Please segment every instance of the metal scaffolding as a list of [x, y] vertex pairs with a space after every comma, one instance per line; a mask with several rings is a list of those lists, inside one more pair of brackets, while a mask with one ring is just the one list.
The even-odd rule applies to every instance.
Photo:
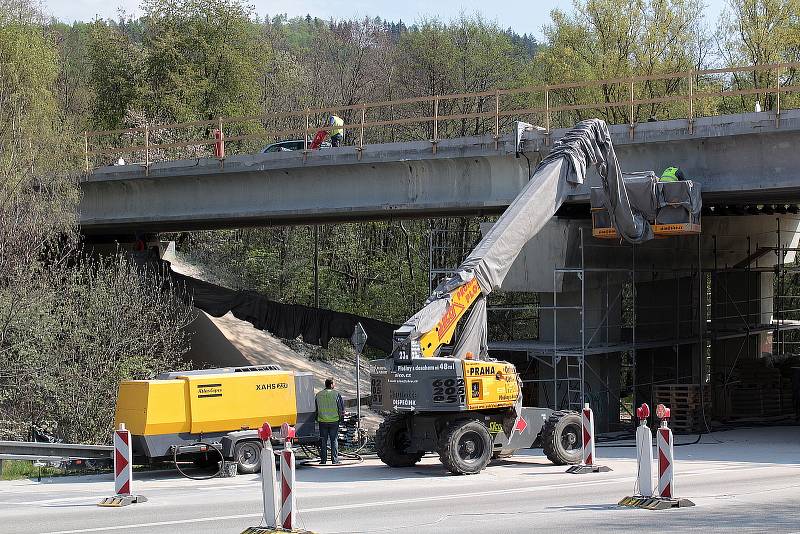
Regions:
[[[787, 266], [787, 256], [796, 252], [795, 228], [781, 227], [781, 218], [776, 218], [776, 228], [769, 240], [757, 235], [702, 235], [671, 238], [675, 250], [665, 249], [664, 254], [682, 255], [682, 265], [674, 268], [655, 265], [638, 251], [644, 246], [609, 242], [592, 238], [579, 228], [580, 257], [574, 264], [553, 268], [552, 301], [518, 306], [498, 306], [499, 311], [522, 310], [536, 314], [536, 337], [498, 340], [490, 338], [490, 348], [494, 353], [523, 354], [528, 364], [519, 366], [525, 382], [535, 388], [537, 404], [555, 409], [578, 409], [585, 403], [603, 397], [610, 410], [612, 403], [620, 406], [619, 423], [633, 418], [633, 406], [642, 401], [653, 402], [656, 388], [675, 384], [698, 387], [704, 393], [706, 386], [730, 387], [732, 372], [740, 358], [757, 359], [757, 336], [772, 334], [772, 354], [785, 354], [800, 344], [800, 294], [797, 276], [800, 270], [795, 259]], [[772, 273], [775, 277], [772, 291], [765, 294], [765, 283], [754, 273]], [[614, 267], [597, 267], [596, 256], [612, 254]], [[767, 301], [771, 300], [770, 320], [760, 320]], [[738, 352], [731, 361], [730, 340], [738, 340]], [[615, 358], [616, 364], [599, 365], [603, 358]], [[664, 349], [670, 348], [675, 356], [671, 361]], [[541, 319], [551, 317], [553, 323], [545, 326]], [[745, 284], [732, 273], [743, 273]], [[589, 382], [595, 384], [594, 391], [587, 390]]]

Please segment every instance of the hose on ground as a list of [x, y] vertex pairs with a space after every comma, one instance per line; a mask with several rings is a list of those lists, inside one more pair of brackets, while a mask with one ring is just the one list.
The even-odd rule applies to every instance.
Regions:
[[199, 481], [212, 479], [217, 477], [221, 474], [223, 469], [224, 469], [225, 459], [221, 450], [215, 444], [199, 442], [195, 442], [190, 446], [205, 445], [217, 452], [220, 458], [219, 466], [216, 472], [210, 475], [200, 475], [202, 476], [188, 474], [181, 468], [177, 460], [178, 451], [178, 447], [176, 446], [171, 447], [173, 455], [173, 462], [178, 472], [185, 478]]
[[[359, 453], [369, 444], [369, 441], [365, 435], [361, 435], [364, 439], [358, 447], [354, 450], [345, 450], [340, 447], [339, 450], [339, 457], [349, 460], [354, 460], [355, 462], [351, 465], [361, 463], [365, 460]], [[308, 457], [301, 462], [302, 465], [311, 464], [311, 462], [321, 458], [321, 455], [318, 444], [306, 444], [299, 447], [300, 450]]]

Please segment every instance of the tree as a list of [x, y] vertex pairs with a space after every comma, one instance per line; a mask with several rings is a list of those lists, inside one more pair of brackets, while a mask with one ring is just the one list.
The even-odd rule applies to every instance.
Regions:
[[187, 344], [180, 329], [187, 321], [188, 309], [176, 295], [162, 291], [163, 280], [154, 275], [144, 275], [122, 258], [91, 261], [80, 247], [76, 217], [79, 190], [73, 173], [77, 162], [72, 126], [64, 122], [66, 101], [56, 91], [60, 74], [58, 51], [40, 13], [30, 3], [0, 1], [0, 104], [0, 431], [1, 439], [25, 437], [28, 425], [52, 422], [59, 436], [68, 440], [107, 442], [113, 416], [113, 397], [120, 378], [142, 378], [177, 367]]
[[64, 121], [72, 126], [76, 130], [84, 130], [87, 126], [87, 121], [92, 106], [93, 90], [91, 79], [87, 74], [91, 72], [92, 67], [89, 57], [90, 24], [77, 22], [70, 26], [62, 23], [53, 23], [50, 28], [59, 54], [59, 74], [57, 79], [56, 94]]
[[[702, 30], [702, 4], [697, 0], [573, 0], [574, 13], [569, 15], [557, 9], [551, 12], [552, 23], [544, 28], [549, 45], [543, 47], [534, 62], [541, 67], [542, 82], [553, 84], [677, 72], [703, 67], [707, 45]], [[668, 118], [674, 114], [684, 112], [683, 107], [664, 103], [653, 103], [635, 108], [632, 118], [626, 106], [600, 106], [596, 109], [575, 111], [561, 116], [559, 124], [568, 125], [589, 115], [599, 115], [613, 123], [637, 121], [652, 115]], [[593, 101], [599, 104], [610, 104], [629, 100], [630, 87], [619, 84], [606, 84], [599, 88], [572, 88], [551, 93], [551, 106], [583, 104]], [[675, 94], [687, 90], [680, 80], [645, 81], [634, 87], [634, 98], [647, 99]]]
[[[514, 44], [510, 36], [495, 24], [488, 22], [479, 15], [469, 16], [462, 14], [458, 19], [446, 24], [437, 19], [425, 19], [402, 35], [398, 44], [399, 52], [399, 82], [412, 91], [413, 96], [440, 96], [456, 93], [479, 92], [522, 85], [527, 81], [524, 51], [519, 45]], [[440, 101], [439, 115], [481, 113], [494, 109], [494, 96], [473, 98], [447, 99]], [[494, 129], [494, 120], [459, 119], [440, 124], [440, 136], [455, 135], [474, 135]], [[417, 116], [423, 113], [433, 114], [433, 103], [427, 102], [416, 109]], [[432, 137], [431, 125], [425, 125], [427, 135]], [[419, 138], [420, 133], [412, 130], [409, 135]]]
[[[729, 0], [727, 7], [721, 15], [717, 35], [717, 42], [720, 55], [727, 66], [756, 65], [798, 61], [800, 57], [800, 0]], [[778, 82], [778, 73], [772, 70], [755, 70], [747, 73], [736, 73], [729, 82], [735, 89], [774, 88]], [[752, 97], [743, 96], [732, 102], [727, 100], [724, 104], [726, 111], [752, 110]], [[775, 93], [766, 93], [762, 96], [756, 96], [767, 110], [775, 106]], [[781, 85], [792, 85], [796, 76], [795, 69], [790, 69], [780, 80]]]
[[103, 130], [110, 130], [128, 127], [124, 120], [130, 111], [141, 106], [144, 94], [143, 81], [145, 52], [142, 47], [130, 41], [117, 25], [97, 20], [91, 27], [89, 34], [88, 56], [90, 65], [90, 76], [93, 93], [91, 114], [94, 127]]
[[142, 5], [144, 28], [144, 46], [147, 52], [146, 61], [147, 85], [144, 106], [152, 117], [165, 121], [178, 121], [207, 120], [222, 116], [239, 116], [256, 114], [259, 110], [259, 81], [267, 58], [263, 58], [263, 43], [254, 20], [252, 9], [239, 0], [144, 0]]

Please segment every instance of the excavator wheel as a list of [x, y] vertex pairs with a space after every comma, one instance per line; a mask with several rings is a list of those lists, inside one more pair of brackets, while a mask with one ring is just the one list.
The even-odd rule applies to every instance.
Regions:
[[486, 426], [481, 421], [468, 419], [454, 422], [440, 437], [438, 450], [441, 462], [451, 473], [459, 475], [476, 474], [483, 470], [491, 460], [493, 451], [492, 438]]
[[408, 433], [407, 415], [394, 413], [386, 416], [376, 432], [375, 441], [377, 454], [383, 463], [391, 467], [411, 467], [420, 461], [425, 453], [420, 451], [411, 452], [407, 451], [410, 441]]
[[551, 462], [556, 465], [578, 464], [581, 460], [582, 454], [582, 424], [581, 415], [574, 411], [554, 411], [545, 423], [541, 432], [541, 440], [544, 453]]

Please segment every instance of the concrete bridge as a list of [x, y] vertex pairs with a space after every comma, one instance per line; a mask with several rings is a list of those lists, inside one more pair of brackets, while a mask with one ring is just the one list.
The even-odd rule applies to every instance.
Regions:
[[[428, 141], [367, 145], [360, 151], [351, 146], [308, 152], [287, 152], [229, 157], [222, 163], [215, 159], [199, 159], [150, 164], [147, 174], [141, 165], [102, 167], [89, 174], [83, 183], [79, 222], [86, 234], [122, 234], [267, 225], [307, 224], [388, 218], [494, 214], [501, 212], [515, 197], [552, 142], [564, 134], [563, 130], [553, 130], [549, 136], [537, 131], [524, 133], [522, 158], [517, 156], [513, 135], [469, 137], [439, 141], [435, 147]], [[785, 110], [778, 117], [772, 112], [696, 118], [692, 125], [685, 119], [610, 126], [623, 171], [656, 170], [677, 163], [690, 177], [702, 183], [705, 203], [741, 205], [800, 202], [800, 110]], [[586, 205], [589, 186], [571, 202]]]

